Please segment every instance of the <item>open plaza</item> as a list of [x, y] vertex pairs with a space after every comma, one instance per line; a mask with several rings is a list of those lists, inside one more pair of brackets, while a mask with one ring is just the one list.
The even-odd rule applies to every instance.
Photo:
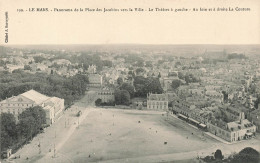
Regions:
[[[194, 162], [199, 161], [195, 158], [210, 155], [218, 149], [222, 150], [223, 154], [227, 156], [233, 152], [238, 152], [244, 148], [250, 146], [259, 151], [259, 140], [255, 138], [250, 140], [240, 142], [233, 144], [226, 144], [215, 139], [209, 136], [202, 131], [173, 116], [168, 115], [164, 112], [148, 110], [130, 110], [109, 108], [109, 109], [100, 108], [93, 106], [92, 94], [91, 90], [87, 95], [64, 112], [64, 115], [55, 123], [33, 139], [30, 143], [26, 145], [12, 156], [8, 161], [13, 162], [38, 162], [42, 163], [47, 162], [60, 162], [64, 163], [69, 162], [165, 162], [169, 161], [184, 162]], [[78, 118], [77, 113], [82, 110], [82, 113]], [[19, 156], [21, 158], [12, 159]]]

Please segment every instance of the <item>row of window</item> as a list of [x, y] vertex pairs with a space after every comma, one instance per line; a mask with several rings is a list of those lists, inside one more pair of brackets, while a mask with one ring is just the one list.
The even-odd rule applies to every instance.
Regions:
[[247, 132], [255, 132], [254, 128], [247, 130]]
[[167, 102], [149, 102], [149, 100], [147, 104], [150, 105], [167, 105]]
[[11, 113], [15, 115], [18, 114], [18, 115], [24, 111], [26, 109], [20, 108], [18, 109], [9, 109], [6, 111], [5, 112], [2, 108], [1, 111], [1, 113], [8, 112], [6, 113]]
[[167, 106], [148, 106], [148, 109], [167, 109]]
[[102, 93], [98, 93], [98, 95], [114, 95], [114, 93], [112, 92], [102, 92], [104, 93], [100, 92]]
[[149, 101], [150, 100], [163, 101], [167, 100], [165, 99], [167, 98], [149, 98], [148, 96]]
[[110, 99], [114, 100], [114, 97], [110, 97], [102, 96], [104, 97], [100, 97], [100, 99]]
[[30, 107], [28, 106], [33, 106], [33, 104], [1, 104], [1, 106], [6, 106], [4, 105], [9, 106], [25, 106]]

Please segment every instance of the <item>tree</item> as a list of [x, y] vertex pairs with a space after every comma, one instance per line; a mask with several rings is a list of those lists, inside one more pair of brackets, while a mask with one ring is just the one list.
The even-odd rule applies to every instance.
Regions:
[[96, 106], [100, 106], [102, 102], [102, 100], [100, 98], [96, 100], [95, 103]]
[[181, 62], [178, 61], [175, 63], [175, 67], [177, 67], [181, 66]]
[[222, 151], [219, 149], [218, 148], [214, 154], [215, 159], [217, 160], [221, 160], [225, 157], [222, 155]]
[[231, 163], [258, 163], [260, 162], [260, 156], [259, 152], [254, 149], [250, 147], [245, 147], [247, 148], [242, 149], [239, 153], [234, 156], [233, 160], [231, 160]]
[[178, 76], [180, 80], [181, 79], [184, 80], [185, 76], [182, 72], [178, 72]]
[[222, 91], [223, 96], [224, 98], [224, 102], [228, 102], [228, 93], [226, 91]]
[[36, 63], [40, 63], [45, 60], [45, 58], [40, 56], [35, 56], [33, 57], [35, 62]]
[[160, 65], [164, 63], [166, 61], [164, 60], [158, 60], [158, 64]]
[[134, 92], [135, 94], [134, 90], [134, 86], [130, 85], [132, 84], [127, 83], [123, 83], [120, 88], [120, 90], [125, 90], [129, 92], [131, 98], [135, 97], [134, 96]]
[[176, 79], [173, 80], [171, 85], [173, 89], [177, 89], [182, 83], [180, 80]]
[[255, 108], [258, 109], [260, 109], [260, 108], [258, 108], [258, 107], [260, 103], [260, 94], [257, 94], [257, 98], [254, 104]]
[[27, 115], [25, 119], [25, 116], [24, 118], [20, 118], [18, 125], [19, 132], [21, 136], [27, 140], [30, 139], [38, 132], [36, 127], [37, 123], [35, 119], [34, 118], [34, 117]]
[[46, 114], [42, 107], [40, 106], [36, 106], [28, 108], [19, 115], [19, 121], [18, 126], [19, 124], [19, 129], [22, 135], [23, 136], [27, 139], [31, 137], [31, 138], [38, 133], [43, 126], [45, 123], [46, 125]]
[[103, 60], [103, 62], [102, 60], [103, 66], [112, 67], [112, 61], [108, 60]]
[[159, 71], [158, 78], [161, 78], [161, 73]]
[[153, 67], [153, 65], [151, 61], [146, 61], [145, 63], [145, 67]]
[[1, 143], [1, 148], [0, 150], [3, 151], [10, 147], [11, 146], [15, 143], [16, 143], [17, 139], [17, 134], [16, 121], [14, 116], [12, 115], [14, 114], [6, 113], [2, 113], [0, 116], [0, 123], [1, 131], [0, 129]]
[[24, 65], [24, 70], [32, 70], [30, 66], [28, 65]]
[[135, 66], [139, 67], [143, 67], [144, 65], [144, 61], [142, 60], [138, 60], [135, 65]]
[[193, 83], [201, 81], [200, 80], [192, 74], [186, 74], [184, 78], [187, 84], [188, 83]]
[[163, 90], [160, 83], [158, 78], [151, 77], [147, 78], [145, 78], [141, 76], [137, 76], [136, 78], [135, 76], [134, 84], [136, 92], [135, 96], [138, 97], [144, 97], [149, 93], [157, 93], [159, 94], [163, 92]]
[[128, 91], [124, 90], [116, 90], [115, 93], [115, 103], [118, 105], [129, 105], [130, 103], [130, 95]]
[[117, 84], [120, 85], [123, 83], [123, 80], [120, 76], [117, 80]]
[[227, 58], [230, 59], [247, 59], [247, 58], [244, 54], [230, 53], [232, 54], [228, 54]]
[[32, 74], [24, 72], [16, 73], [10, 73], [0, 72], [0, 99], [4, 99], [8, 98], [12, 96], [16, 96], [29, 90], [33, 89], [39, 92], [48, 96], [55, 96], [60, 98], [65, 99], [65, 105], [68, 106], [85, 94], [85, 91], [89, 82], [87, 76], [85, 75], [78, 74], [72, 77], [67, 78], [60, 76], [56, 74], [50, 75], [44, 73], [40, 73]]
[[136, 70], [136, 74], [139, 74], [144, 72], [146, 71], [142, 68], [137, 68]]

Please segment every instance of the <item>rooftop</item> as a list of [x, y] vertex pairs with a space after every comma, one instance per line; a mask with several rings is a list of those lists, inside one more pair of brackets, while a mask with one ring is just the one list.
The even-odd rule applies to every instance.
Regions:
[[50, 97], [44, 95], [40, 93], [33, 90], [29, 90], [31, 91], [28, 91], [22, 94], [21, 95], [33, 101], [37, 104], [40, 104], [50, 98]]

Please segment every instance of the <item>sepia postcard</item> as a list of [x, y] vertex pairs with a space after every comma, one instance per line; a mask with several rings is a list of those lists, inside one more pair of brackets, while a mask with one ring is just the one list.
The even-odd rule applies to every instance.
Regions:
[[0, 163], [161, 163], [260, 163], [260, 0], [97, 0], [0, 0]]

